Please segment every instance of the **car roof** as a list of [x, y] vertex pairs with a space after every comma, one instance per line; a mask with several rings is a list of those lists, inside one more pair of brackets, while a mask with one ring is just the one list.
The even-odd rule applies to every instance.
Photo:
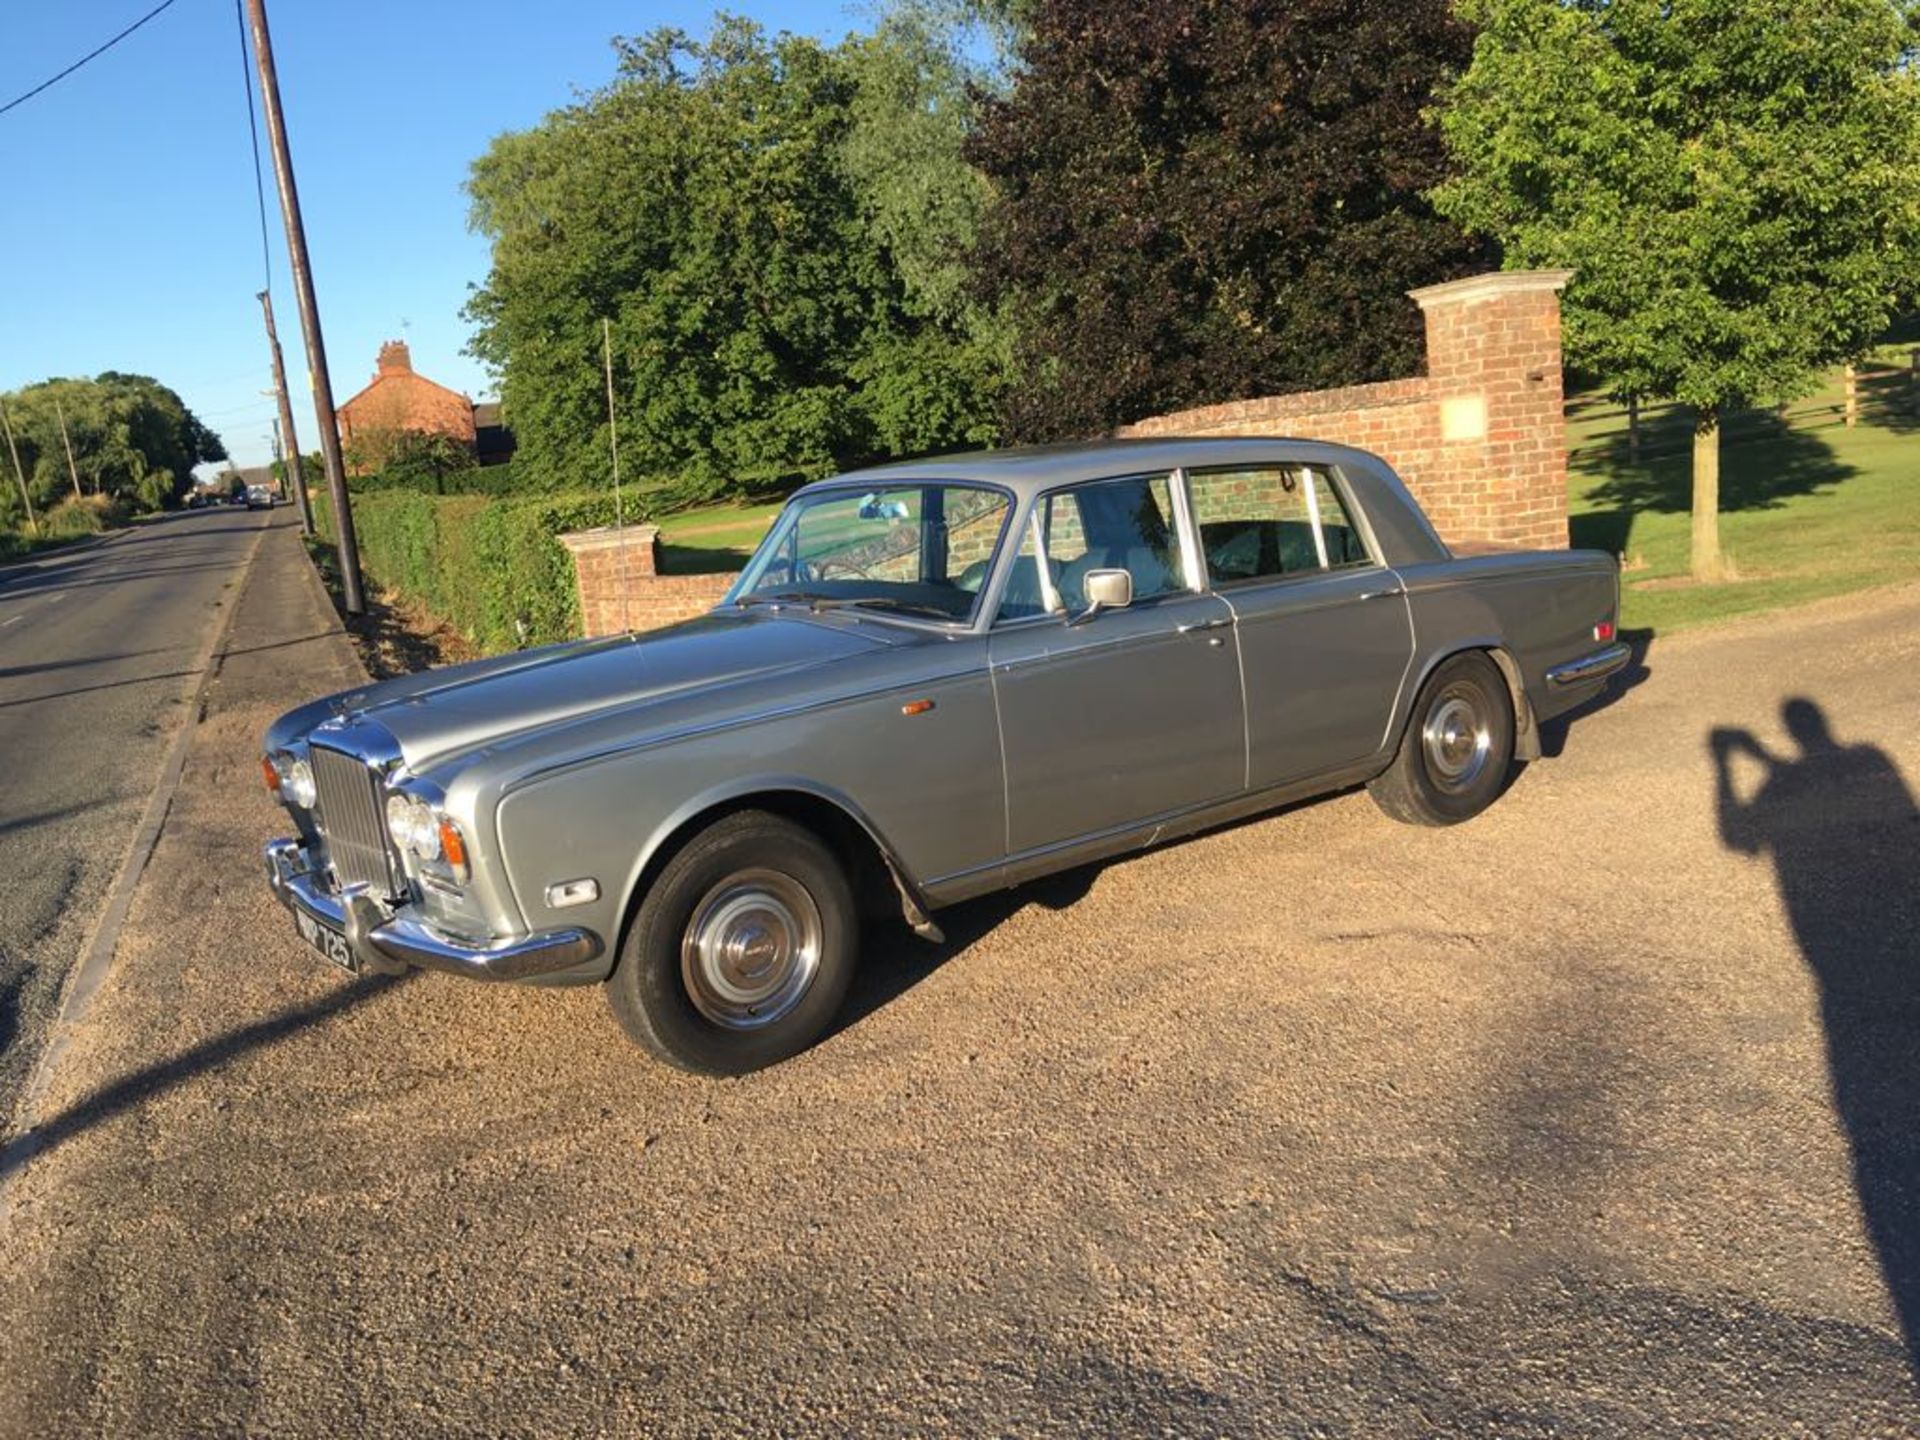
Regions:
[[1147, 439], [1116, 439], [960, 453], [894, 463], [839, 475], [804, 487], [797, 494], [834, 486], [939, 480], [972, 481], [1001, 485], [1021, 497], [1063, 485], [1113, 476], [1209, 466], [1275, 462], [1333, 464], [1373, 460], [1365, 451], [1325, 442], [1279, 437], [1158, 437]]

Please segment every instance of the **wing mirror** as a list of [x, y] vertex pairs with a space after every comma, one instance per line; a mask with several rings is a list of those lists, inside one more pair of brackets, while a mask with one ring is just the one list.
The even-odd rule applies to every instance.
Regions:
[[1076, 625], [1086, 622], [1102, 611], [1130, 607], [1134, 595], [1131, 573], [1123, 568], [1089, 570], [1084, 576], [1083, 587], [1087, 603], [1086, 608], [1070, 619], [1068, 625]]

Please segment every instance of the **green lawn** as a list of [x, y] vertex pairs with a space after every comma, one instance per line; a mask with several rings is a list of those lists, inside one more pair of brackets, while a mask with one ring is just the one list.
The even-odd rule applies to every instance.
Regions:
[[770, 503], [717, 505], [662, 516], [657, 522], [661, 528], [661, 564], [665, 574], [695, 574], [736, 571], [742, 568], [784, 503], [776, 500]]
[[1906, 385], [1907, 347], [1885, 349], [1863, 373], [1858, 426], [1845, 427], [1839, 372], [1817, 395], [1791, 406], [1785, 418], [1771, 411], [1737, 415], [1723, 427], [1721, 541], [1740, 578], [1724, 585], [1695, 586], [1688, 581], [1691, 418], [1676, 409], [1643, 412], [1643, 462], [1627, 462], [1625, 413], [1599, 397], [1577, 397], [1569, 404], [1570, 500], [1572, 542], [1621, 554], [1625, 563], [1622, 626], [1667, 631], [1920, 576], [1920, 409]]

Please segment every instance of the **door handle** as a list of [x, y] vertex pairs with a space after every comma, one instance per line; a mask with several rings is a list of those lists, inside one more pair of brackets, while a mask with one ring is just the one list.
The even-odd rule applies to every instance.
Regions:
[[1361, 601], [1367, 601], [1384, 598], [1402, 597], [1407, 593], [1404, 588], [1391, 588], [1364, 592], [1357, 598]]
[[1184, 623], [1177, 626], [1177, 633], [1187, 634], [1227, 628], [1234, 624], [1231, 618], [1216, 618], [1208, 620]]

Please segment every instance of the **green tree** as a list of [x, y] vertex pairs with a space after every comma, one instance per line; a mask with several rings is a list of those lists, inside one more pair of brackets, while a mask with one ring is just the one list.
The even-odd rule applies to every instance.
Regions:
[[218, 436], [204, 426], [173, 390], [147, 376], [106, 372], [94, 379], [50, 379], [2, 397], [35, 505], [47, 507], [73, 497], [75, 473], [82, 494], [103, 496], [140, 509], [157, 509], [177, 504], [192, 485], [192, 470], [198, 464], [227, 458]]
[[975, 327], [975, 308], [957, 300], [932, 235], [966, 234], [966, 184], [947, 175], [926, 191], [957, 199], [916, 228], [907, 215], [910, 185], [873, 153], [874, 118], [921, 98], [932, 107], [915, 133], [916, 152], [960, 164], [947, 105], [961, 87], [903, 76], [938, 47], [901, 61], [878, 36], [836, 48], [723, 17], [703, 42], [671, 29], [616, 43], [620, 69], [613, 83], [523, 132], [501, 136], [475, 164], [469, 182], [473, 226], [492, 243], [491, 271], [467, 308], [477, 328], [471, 350], [500, 374], [503, 409], [517, 435], [516, 467], [535, 485], [598, 483], [609, 465], [601, 322], [610, 322], [620, 435], [629, 471], [674, 477], [686, 499], [821, 475], [888, 452], [937, 448], [990, 435], [990, 344]]
[[1461, 0], [1462, 17], [1481, 28], [1471, 65], [1439, 108], [1439, 125], [1460, 172], [1433, 192], [1437, 208], [1471, 230], [1498, 239], [1509, 267], [1562, 266], [1576, 270], [1564, 301], [1567, 358], [1616, 394], [1674, 399], [1694, 409], [1692, 574], [1705, 582], [1725, 576], [1718, 531], [1720, 418], [1732, 407], [1783, 402], [1812, 390], [1823, 368], [1858, 355], [1887, 323], [1914, 282], [1916, 216], [1920, 216], [1920, 96], [1912, 69], [1913, 7], [1905, 0], [1580, 0]]
[[1464, 274], [1477, 261], [1474, 247], [1422, 197], [1445, 173], [1439, 140], [1421, 120], [1435, 85], [1467, 61], [1470, 40], [1443, 0], [1170, 0], [1145, 8], [1093, 0], [1036, 0], [1010, 95], [988, 105], [970, 154], [997, 185], [1000, 197], [973, 257], [987, 292], [1019, 314], [1018, 383], [1009, 389], [1004, 421], [1015, 435], [1039, 440], [1091, 434], [1152, 413], [1258, 394], [1384, 378], [1417, 367], [1423, 335], [1404, 290]]
[[412, 489], [425, 493], [452, 493], [458, 490], [458, 481], [477, 468], [477, 461], [470, 446], [449, 435], [402, 430], [396, 434], [385, 450], [384, 463], [378, 477], [378, 488]]

